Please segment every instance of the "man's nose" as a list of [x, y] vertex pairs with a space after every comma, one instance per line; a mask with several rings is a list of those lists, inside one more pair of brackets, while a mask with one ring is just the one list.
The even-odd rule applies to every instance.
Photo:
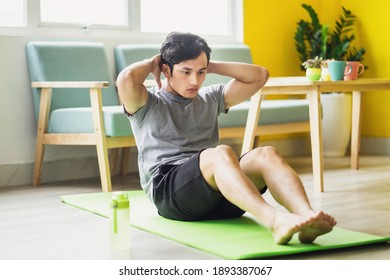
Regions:
[[190, 84], [193, 86], [197, 86], [198, 84], [198, 79], [197, 75], [191, 75]]

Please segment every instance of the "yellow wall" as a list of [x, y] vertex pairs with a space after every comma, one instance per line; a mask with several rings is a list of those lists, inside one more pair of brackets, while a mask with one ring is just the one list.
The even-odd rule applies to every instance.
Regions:
[[[272, 76], [301, 75], [305, 74], [300, 70], [300, 64], [294, 43], [294, 35], [296, 28], [296, 23], [303, 18], [309, 20], [307, 12], [301, 7], [302, 3], [311, 4], [319, 15], [321, 23], [327, 23], [333, 29], [335, 20], [340, 15], [342, 5], [350, 10], [357, 16], [356, 45], [365, 47], [366, 51], [364, 63], [370, 67], [363, 76], [368, 77], [390, 77], [390, 22], [387, 17], [390, 10], [390, 1], [384, 0], [373, 0], [369, 1], [363, 0], [323, 0], [319, 1], [311, 0], [304, 1], [300, 0], [275, 0], [271, 1], [263, 0], [244, 0], [244, 42], [251, 47], [254, 62], [268, 68]], [[363, 114], [362, 127], [362, 135], [373, 137], [390, 137], [390, 91], [383, 92], [370, 92], [363, 95], [363, 101], [362, 110]]]

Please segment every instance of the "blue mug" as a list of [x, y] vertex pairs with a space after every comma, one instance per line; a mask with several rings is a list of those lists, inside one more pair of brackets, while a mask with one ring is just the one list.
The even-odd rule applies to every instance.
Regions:
[[[330, 77], [331, 81], [335, 81], [344, 80], [344, 76], [349, 75], [352, 69], [352, 67], [351, 66], [346, 64], [346, 61], [328, 61], [328, 65]], [[347, 66], [350, 69], [346, 69]]]

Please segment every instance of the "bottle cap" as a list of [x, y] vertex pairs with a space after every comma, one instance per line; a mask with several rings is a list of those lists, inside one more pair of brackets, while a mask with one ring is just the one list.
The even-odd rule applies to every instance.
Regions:
[[129, 208], [129, 201], [127, 195], [123, 193], [116, 193], [112, 195], [111, 206], [112, 208], [116, 208], [120, 209]]

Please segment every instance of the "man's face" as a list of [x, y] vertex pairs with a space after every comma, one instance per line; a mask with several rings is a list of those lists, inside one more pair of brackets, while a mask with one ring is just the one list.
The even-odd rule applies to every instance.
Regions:
[[201, 55], [194, 59], [190, 60], [186, 60], [178, 64], [174, 64], [172, 76], [169, 68], [167, 65], [163, 65], [163, 69], [164, 73], [168, 80], [168, 82], [166, 90], [171, 93], [175, 95], [179, 95], [188, 98], [193, 98], [196, 96], [206, 77], [207, 71], [207, 58], [206, 54], [202, 51]]

